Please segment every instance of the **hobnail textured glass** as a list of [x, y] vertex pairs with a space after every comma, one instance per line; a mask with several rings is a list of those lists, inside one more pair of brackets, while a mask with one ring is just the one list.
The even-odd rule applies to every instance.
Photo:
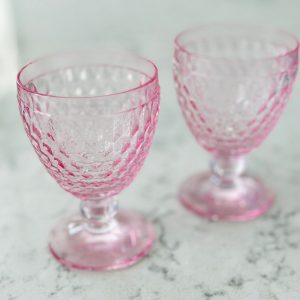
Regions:
[[175, 40], [174, 63], [174, 77], [179, 103], [187, 124], [198, 143], [214, 156], [210, 172], [193, 176], [186, 181], [182, 186], [179, 193], [180, 200], [186, 208], [203, 217], [215, 220], [223, 220], [242, 221], [254, 218], [264, 213], [270, 208], [273, 198], [272, 193], [258, 180], [244, 173], [244, 165], [243, 156], [259, 145], [273, 128], [281, 114], [290, 95], [297, 72], [298, 62], [298, 40], [290, 34], [283, 31], [260, 27], [225, 25], [212, 25], [189, 29], [179, 34]]
[[148, 153], [157, 122], [160, 98], [157, 68], [149, 61], [125, 52], [102, 50], [97, 51], [58, 55], [31, 62], [20, 70], [17, 81], [19, 108], [26, 132], [39, 158], [50, 174], [62, 188], [81, 200], [80, 213], [62, 220], [51, 232], [49, 246], [52, 253], [62, 264], [72, 268], [95, 270], [105, 270], [123, 268], [136, 262], [147, 254], [154, 240], [154, 232], [151, 224], [139, 214], [131, 211], [117, 211], [117, 203], [114, 197], [130, 184], [140, 169]]

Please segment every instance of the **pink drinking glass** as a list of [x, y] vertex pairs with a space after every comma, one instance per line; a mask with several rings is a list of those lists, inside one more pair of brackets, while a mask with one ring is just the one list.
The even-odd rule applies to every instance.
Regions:
[[29, 63], [21, 69], [17, 77], [18, 99], [20, 112], [26, 132], [39, 158], [50, 174], [62, 188], [81, 200], [80, 213], [63, 219], [52, 230], [49, 243], [50, 251], [59, 262], [66, 266], [79, 269], [98, 270], [109, 270], [127, 267], [142, 259], [149, 251], [154, 241], [154, 232], [151, 224], [139, 213], [123, 210], [118, 211], [115, 196], [131, 183], [143, 164], [149, 150], [157, 123], [160, 99], [157, 67], [152, 62], [126, 52], [106, 50], [93, 51], [52, 56]]
[[246, 221], [255, 218], [264, 213], [270, 208], [273, 200], [273, 194], [257, 179], [248, 175], [244, 171], [244, 155], [259, 146], [273, 128], [280, 116], [290, 95], [297, 72], [298, 62], [298, 51], [299, 45], [297, 39], [292, 35], [283, 31], [262, 27], [223, 25], [212, 25], [189, 29], [179, 34], [175, 40], [174, 63], [174, 77], [179, 103], [187, 124], [198, 143], [213, 155], [210, 171], [206, 173], [193, 176], [184, 182], [179, 192], [180, 201], [186, 208], [203, 217], [214, 220]]

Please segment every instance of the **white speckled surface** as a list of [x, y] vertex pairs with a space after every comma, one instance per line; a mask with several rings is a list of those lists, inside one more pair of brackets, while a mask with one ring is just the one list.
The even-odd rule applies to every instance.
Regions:
[[[197, 218], [185, 211], [176, 200], [177, 187], [189, 174], [207, 169], [209, 157], [196, 143], [188, 131], [180, 114], [173, 87], [170, 63], [173, 36], [179, 29], [204, 21], [231, 20], [236, 21], [245, 20], [276, 25], [292, 30], [300, 35], [300, 3], [296, 0], [225, 1], [217, 0], [168, 1], [111, 1], [112, 8], [105, 2], [91, 1], [88, 9], [88, 2], [60, 1], [15, 0], [16, 16], [21, 64], [30, 58], [53, 51], [86, 44], [99, 45], [103, 42], [121, 44], [153, 59], [158, 63], [162, 89], [162, 104], [159, 124], [152, 149], [144, 167], [132, 185], [119, 196], [121, 206], [135, 209], [144, 213], [154, 222], [157, 234], [157, 240], [151, 254], [139, 264], [122, 271], [102, 273], [71, 271], [59, 266], [47, 251], [47, 235], [52, 225], [61, 217], [77, 209], [78, 201], [59, 188], [38, 160], [24, 133], [18, 114], [14, 90], [1, 98], [0, 129], [0, 300], [41, 300], [45, 299], [62, 300], [70, 299], [77, 300], [182, 300], [240, 300], [269, 299], [300, 300], [300, 132], [299, 128], [300, 96], [300, 80], [298, 79], [290, 102], [279, 124], [264, 144], [248, 158], [249, 169], [264, 179], [277, 195], [275, 205], [267, 215], [255, 221], [247, 223], [211, 223]], [[84, 26], [77, 19], [90, 21]], [[49, 23], [53, 25], [49, 32], [45, 31]], [[129, 16], [130, 22], [124, 24], [125, 16]], [[51, 20], [45, 17], [46, 11], [52, 16]], [[62, 25], [65, 13], [68, 21]]]

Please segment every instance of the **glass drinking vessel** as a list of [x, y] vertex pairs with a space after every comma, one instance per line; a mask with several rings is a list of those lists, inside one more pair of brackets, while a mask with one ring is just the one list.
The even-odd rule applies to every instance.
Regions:
[[118, 209], [115, 196], [130, 184], [142, 166], [149, 150], [157, 123], [160, 99], [157, 67], [150, 61], [126, 52], [110, 50], [100, 50], [50, 56], [30, 63], [22, 68], [17, 76], [18, 100], [19, 108], [26, 132], [39, 158], [50, 174], [62, 188], [81, 200], [80, 213], [63, 219], [55, 226], [50, 235], [49, 248], [56, 259], [61, 263], [71, 268], [94, 270], [107, 270], [123, 268], [133, 264], [141, 259], [149, 252], [154, 240], [153, 226], [139, 213]]
[[187, 30], [179, 34], [175, 39], [174, 62], [173, 68], [177, 94], [180, 106], [186, 122], [197, 142], [213, 155], [210, 171], [203, 174], [196, 175], [186, 180], [180, 188], [179, 195], [180, 200], [185, 207], [195, 213], [205, 218], [216, 220], [244, 221], [255, 218], [264, 213], [270, 208], [273, 200], [273, 194], [257, 179], [244, 172], [244, 156], [253, 149], [261, 144], [278, 120], [290, 95], [296, 75], [298, 66], [298, 41], [294, 36], [286, 32], [265, 27], [225, 25], [209, 25]]

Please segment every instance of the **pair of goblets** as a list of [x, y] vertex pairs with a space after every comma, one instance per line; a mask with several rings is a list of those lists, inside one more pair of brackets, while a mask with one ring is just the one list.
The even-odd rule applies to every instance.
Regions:
[[[155, 238], [152, 224], [137, 212], [119, 210], [115, 196], [130, 184], [142, 166], [149, 150], [157, 123], [160, 103], [160, 91], [157, 67], [151, 61], [129, 53], [111, 50], [99, 50], [52, 56], [34, 61], [23, 67], [18, 74], [17, 81], [19, 108], [26, 132], [39, 158], [50, 174], [62, 188], [81, 200], [80, 213], [64, 219], [55, 226], [50, 235], [49, 246], [51, 252], [58, 261], [67, 267], [91, 270], [112, 270], [127, 267], [142, 259], [150, 250]], [[272, 206], [273, 194], [260, 181], [245, 174], [243, 156], [259, 145], [273, 128], [280, 116], [290, 95], [297, 74], [299, 44], [297, 38], [283, 31], [261, 27], [213, 25], [195, 28], [180, 33], [175, 40], [173, 74], [180, 106], [187, 124], [195, 138], [214, 158], [209, 172], [191, 177], [179, 189], [179, 199], [187, 209], [204, 218], [215, 220], [246, 221], [262, 215]]]

